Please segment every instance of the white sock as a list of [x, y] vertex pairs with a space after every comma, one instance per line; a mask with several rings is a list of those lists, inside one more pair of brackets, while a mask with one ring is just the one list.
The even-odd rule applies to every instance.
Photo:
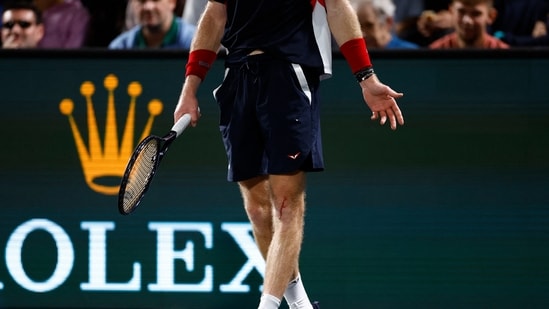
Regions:
[[260, 303], [258, 309], [278, 309], [281, 303], [281, 300], [274, 296], [267, 294], [263, 294], [260, 299]]
[[284, 298], [285, 298], [288, 304], [290, 309], [312, 309], [312, 306], [304, 287], [300, 274], [298, 274], [298, 277], [289, 284], [284, 294]]

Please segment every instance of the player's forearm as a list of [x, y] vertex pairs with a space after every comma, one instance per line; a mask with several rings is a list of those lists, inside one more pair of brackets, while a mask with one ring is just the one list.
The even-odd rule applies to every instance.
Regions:
[[204, 80], [215, 60], [220, 46], [220, 42], [224, 31], [226, 19], [226, 8], [225, 4], [213, 1], [209, 1], [203, 14], [199, 22], [196, 34], [191, 45], [188, 61], [186, 67], [186, 83], [190, 82], [188, 77], [193, 76], [199, 78], [200, 81]]
[[362, 34], [359, 23], [354, 10], [351, 6], [348, 0], [326, 0], [327, 19], [332, 33], [338, 45], [339, 46], [352, 39], [361, 38]]
[[209, 1], [205, 11], [199, 22], [196, 33], [191, 46], [191, 51], [196, 50], [209, 50], [217, 52], [219, 50], [221, 39], [223, 35], [226, 21], [226, 9], [225, 5], [214, 1]]

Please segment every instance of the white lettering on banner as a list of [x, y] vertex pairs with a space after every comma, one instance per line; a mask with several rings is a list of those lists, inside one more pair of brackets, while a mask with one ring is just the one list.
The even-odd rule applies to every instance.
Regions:
[[133, 267], [133, 277], [126, 283], [106, 283], [106, 271], [107, 265], [106, 258], [107, 254], [106, 241], [106, 232], [109, 230], [114, 230], [115, 226], [114, 222], [81, 222], [81, 228], [84, 230], [89, 230], [89, 265], [88, 269], [89, 273], [89, 282], [85, 283], [81, 283], [80, 288], [84, 291], [88, 290], [93, 291], [139, 291], [141, 288], [141, 266], [138, 262], [134, 262]]
[[[53, 290], [64, 284], [72, 272], [75, 262], [75, 252], [72, 241], [66, 231], [56, 223], [47, 219], [32, 219], [18, 225], [8, 238], [5, 253], [5, 259], [8, 273], [20, 287], [32, 292], [45, 293]], [[210, 293], [214, 291], [214, 265], [207, 265], [197, 269], [195, 247], [213, 250], [214, 225], [210, 222], [148, 222], [148, 230], [156, 232], [156, 265], [157, 269], [156, 281], [147, 285], [148, 290], [154, 292], [203, 292]], [[107, 240], [108, 232], [115, 230], [115, 222], [107, 221], [84, 221], [79, 224], [82, 230], [88, 231], [88, 282], [80, 282], [80, 290], [85, 291], [142, 291], [142, 264], [135, 260], [132, 265], [114, 267], [120, 271], [131, 271], [126, 282], [107, 282], [108, 256]], [[250, 291], [250, 286], [244, 283], [245, 279], [255, 270], [264, 277], [265, 263], [254, 241], [250, 223], [221, 223], [221, 229], [232, 237], [247, 259], [229, 282], [218, 287], [221, 293], [245, 293]], [[23, 246], [29, 235], [36, 230], [43, 230], [53, 238], [57, 255], [56, 265], [50, 277], [43, 281], [33, 280], [25, 270]], [[193, 282], [176, 282], [175, 267], [177, 261], [182, 261], [188, 274], [192, 272], [199, 275]], [[184, 236], [193, 232], [203, 238], [203, 242], [195, 237], [181, 240], [180, 232]], [[177, 232], [178, 238], [177, 243], [185, 243], [183, 249], [177, 249], [175, 236]], [[4, 290], [6, 284], [0, 281], [0, 291]]]
[[166, 223], [152, 222], [149, 225], [149, 230], [157, 230], [157, 282], [147, 286], [150, 291], [209, 292], [213, 291], [213, 267], [207, 264], [204, 269], [204, 276], [202, 282], [195, 284], [176, 284], [174, 281], [174, 261], [179, 258], [185, 262], [186, 269], [189, 273], [194, 270], [194, 243], [188, 240], [183, 251], [175, 251], [174, 246], [174, 235], [175, 231], [193, 231], [200, 232], [204, 237], [206, 249], [213, 249], [213, 229], [211, 223], [186, 223], [170, 222]]
[[[248, 285], [243, 284], [244, 280], [253, 269], [256, 269], [264, 278], [265, 262], [258, 248], [257, 247], [251, 234], [251, 226], [247, 223], [223, 223], [221, 229], [228, 232], [234, 239], [240, 248], [246, 256], [248, 260], [229, 284], [221, 284], [220, 289], [221, 292], [249, 292], [250, 289]], [[260, 291], [263, 289], [260, 286]]]
[[[33, 292], [47, 292], [52, 290], [63, 284], [72, 270], [74, 259], [74, 252], [72, 244], [69, 237], [61, 227], [53, 222], [46, 219], [32, 219], [17, 227], [8, 240], [6, 248], [6, 262], [8, 271], [14, 280], [22, 287]], [[57, 263], [51, 277], [43, 282], [35, 282], [28, 277], [23, 267], [21, 254], [23, 245], [25, 240], [30, 233], [37, 230], [43, 230], [51, 234], [56, 244], [57, 256]]]

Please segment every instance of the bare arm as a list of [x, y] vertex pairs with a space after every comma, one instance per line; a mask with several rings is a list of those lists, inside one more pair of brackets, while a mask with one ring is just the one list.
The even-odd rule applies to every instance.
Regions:
[[191, 50], [205, 49], [215, 51], [219, 50], [221, 40], [223, 35], [226, 22], [226, 9], [225, 5], [214, 1], [208, 1], [206, 8], [200, 18], [195, 36], [191, 45]]
[[[397, 125], [404, 125], [404, 119], [395, 99], [402, 97], [403, 93], [398, 93], [385, 84], [381, 83], [375, 74], [359, 83], [361, 87], [364, 100], [372, 112], [371, 119], [375, 120], [379, 119], [381, 125], [385, 124], [388, 119], [392, 130], [396, 130]], [[328, 23], [331, 31], [338, 45], [341, 46], [348, 41], [362, 37], [359, 23], [355, 12], [347, 0], [325, 0], [326, 6]]]
[[359, 23], [354, 10], [351, 6], [348, 0], [325, 0], [326, 5], [327, 17], [330, 29], [339, 47], [340, 45], [352, 39], [361, 38], [362, 34]]
[[[226, 9], [225, 5], [214, 1], [209, 1], [199, 21], [196, 34], [191, 45], [191, 52], [198, 50], [207, 50], [215, 52], [219, 51], [221, 39], [223, 35], [226, 21]], [[174, 122], [188, 112], [191, 116], [191, 125], [196, 127], [200, 114], [196, 94], [202, 81], [201, 78], [195, 75], [188, 75], [185, 79], [179, 99], [178, 103], [174, 112]]]

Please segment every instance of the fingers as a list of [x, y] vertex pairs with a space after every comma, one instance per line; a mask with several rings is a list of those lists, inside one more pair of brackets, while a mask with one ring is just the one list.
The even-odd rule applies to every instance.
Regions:
[[397, 92], [391, 88], [389, 86], [388, 91], [389, 89], [388, 96], [389, 97], [391, 97], [395, 99], [398, 99], [404, 96], [405, 95], [401, 92]]
[[[387, 114], [389, 119], [390, 127], [392, 130], [396, 130], [398, 125], [403, 125], [404, 121], [402, 115], [402, 114], [398, 108], [399, 107], [395, 105], [397, 111], [394, 110], [395, 106], [387, 110]], [[382, 125], [386, 122], [384, 122], [380, 124]]]
[[393, 111], [396, 117], [396, 120], [400, 126], [404, 125], [404, 118], [402, 113], [399, 107], [395, 104], [392, 108]]
[[371, 110], [372, 111], [371, 120], [379, 121], [380, 125], [385, 125], [385, 123], [389, 122], [391, 129], [394, 130], [400, 125], [404, 125], [404, 117], [396, 101], [405, 95], [403, 93], [394, 91], [391, 87], [378, 83], [377, 88], [375, 83], [371, 85], [366, 85], [363, 89], [363, 95], [366, 103]]
[[387, 113], [384, 111], [380, 111], [379, 113], [380, 125], [384, 125], [386, 123], [387, 119]]
[[191, 114], [191, 125], [192, 127], [196, 127], [201, 116], [200, 108], [196, 108], [198, 109], [192, 113]]
[[379, 120], [380, 125], [384, 125], [389, 120], [390, 127], [392, 130], [396, 130], [398, 125], [404, 125], [404, 118], [402, 113], [398, 105], [394, 104], [388, 109], [377, 112], [372, 112], [371, 120]]
[[190, 111], [186, 111], [178, 110], [175, 112], [174, 113], [174, 123], [176, 123], [183, 115], [188, 113], [191, 117], [191, 121], [190, 124], [192, 127], [196, 127], [201, 116], [200, 108], [196, 109], [198, 110]]

